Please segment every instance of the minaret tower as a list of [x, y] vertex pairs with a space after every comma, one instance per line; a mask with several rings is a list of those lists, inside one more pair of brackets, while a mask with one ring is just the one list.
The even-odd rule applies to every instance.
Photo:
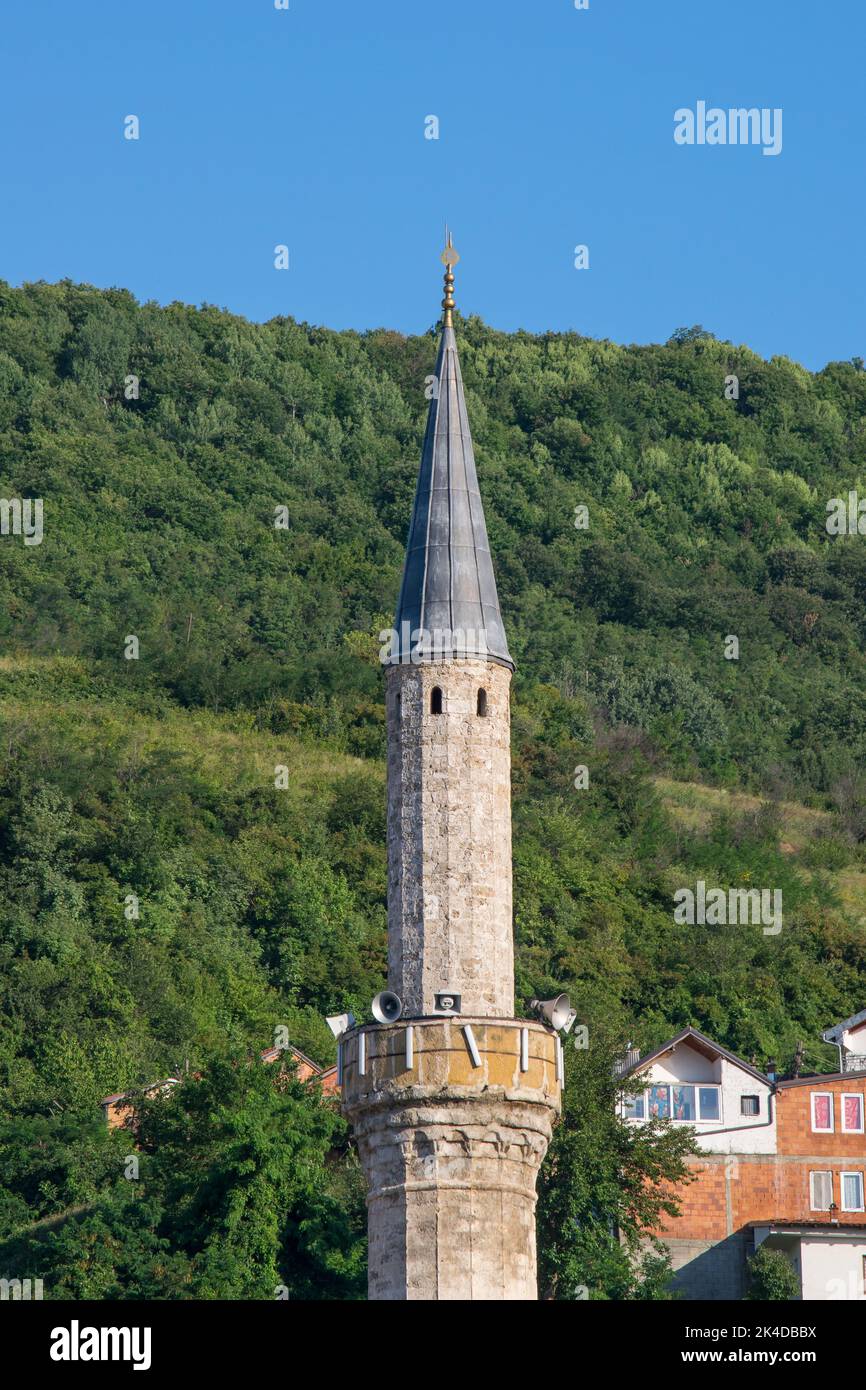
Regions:
[[443, 326], [386, 680], [388, 752], [388, 987], [403, 1005], [396, 1021], [353, 1028], [340, 1041], [343, 1109], [353, 1126], [369, 1185], [369, 1298], [373, 1299], [536, 1299], [535, 1183], [560, 1103], [562, 1055], [558, 1037], [540, 1022], [514, 1019], [511, 858], [509, 690], [513, 668], [502, 623], [477, 478], [452, 319], [455, 252], [449, 236], [441, 258], [446, 267]]

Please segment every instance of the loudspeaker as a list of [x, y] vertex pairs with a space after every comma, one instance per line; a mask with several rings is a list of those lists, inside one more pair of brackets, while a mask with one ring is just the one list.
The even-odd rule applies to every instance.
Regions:
[[434, 995], [434, 1012], [438, 1014], [457, 1015], [461, 1013], [461, 995], [457, 994], [452, 991], [445, 991]]
[[373, 999], [371, 1007], [375, 1019], [381, 1023], [395, 1023], [401, 1016], [403, 1008], [401, 999], [393, 993], [386, 990], [381, 992]]
[[571, 1009], [569, 996], [564, 993], [548, 1000], [542, 1000], [534, 999], [530, 1001], [530, 1007], [538, 1012], [542, 1018], [554, 1031], [558, 1031], [567, 1025], [571, 1027], [577, 1014]]
[[337, 1016], [328, 1016], [325, 1020], [335, 1037], [338, 1038], [348, 1030], [354, 1027], [356, 1021], [351, 1011]]

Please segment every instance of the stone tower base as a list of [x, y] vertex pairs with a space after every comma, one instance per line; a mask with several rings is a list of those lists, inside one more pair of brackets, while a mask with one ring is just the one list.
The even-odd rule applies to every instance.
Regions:
[[535, 1181], [561, 1104], [556, 1035], [537, 1022], [459, 1017], [417, 1019], [355, 1029], [342, 1037], [342, 1107], [354, 1130], [369, 1187], [370, 1300], [536, 1300]]

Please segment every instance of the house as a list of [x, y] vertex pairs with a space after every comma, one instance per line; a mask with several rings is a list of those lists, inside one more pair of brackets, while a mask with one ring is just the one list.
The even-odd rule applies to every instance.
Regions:
[[802, 1301], [863, 1300], [866, 1296], [866, 1224], [844, 1226], [823, 1222], [782, 1222], [752, 1222], [755, 1249], [765, 1243], [768, 1249], [779, 1250], [787, 1256], [800, 1277]]
[[179, 1083], [179, 1078], [171, 1077], [132, 1090], [107, 1096], [100, 1103], [109, 1129], [124, 1127], [134, 1128], [134, 1109], [136, 1102], [143, 1097], [149, 1097], [159, 1094], [164, 1094]]
[[305, 1054], [290, 1044], [285, 1046], [274, 1046], [264, 1050], [259, 1054], [262, 1061], [266, 1063], [272, 1063], [278, 1060], [287, 1052], [295, 1064], [297, 1079], [304, 1082], [320, 1074], [321, 1068]]
[[[687, 1161], [695, 1180], [676, 1191], [680, 1215], [665, 1220], [656, 1233], [668, 1246], [679, 1292], [692, 1299], [740, 1299], [747, 1287], [747, 1260], [761, 1244], [785, 1254], [799, 1274], [803, 1299], [866, 1298], [866, 1242], [864, 1109], [866, 1105], [866, 1069], [849, 1067], [832, 1074], [784, 1078], [762, 1072], [690, 1027], [652, 1052], [629, 1062], [624, 1074], [639, 1077], [646, 1088], [623, 1103], [624, 1118], [637, 1125], [654, 1116], [694, 1128], [700, 1152]], [[866, 1012], [822, 1034], [853, 1056]]]
[[[172, 1077], [131, 1090], [106, 1096], [100, 1103], [110, 1130], [124, 1126], [135, 1130], [134, 1106], [138, 1099], [158, 1094], [163, 1094], [179, 1083], [180, 1078]], [[284, 1047], [275, 1046], [264, 1050], [259, 1054], [262, 1061], [272, 1064], [287, 1052], [296, 1065], [297, 1079], [302, 1082], [315, 1081], [325, 1096], [338, 1096], [340, 1090], [337, 1079], [337, 1066], [322, 1069], [311, 1059], [290, 1044]]]
[[825, 1042], [836, 1045], [839, 1051], [839, 1072], [866, 1072], [866, 1009], [821, 1033]]
[[691, 1027], [633, 1064], [650, 1082], [648, 1091], [631, 1099], [624, 1112], [627, 1119], [663, 1118], [694, 1126], [702, 1149], [709, 1153], [725, 1155], [742, 1152], [771, 1153], [775, 1147], [775, 1117], [771, 1099], [774, 1086], [767, 1076]]
[[327, 1096], [339, 1096], [341, 1089], [338, 1080], [338, 1067], [335, 1065], [320, 1072], [317, 1078], [317, 1082], [321, 1088], [323, 1094]]
[[317, 1064], [295, 1047], [289, 1045], [285, 1047], [274, 1047], [267, 1049], [260, 1054], [262, 1060], [269, 1063], [275, 1061], [287, 1051], [296, 1063], [297, 1079], [303, 1082], [314, 1080], [319, 1086], [323, 1095], [340, 1095], [340, 1088], [337, 1081], [338, 1069], [336, 1065], [323, 1070]]

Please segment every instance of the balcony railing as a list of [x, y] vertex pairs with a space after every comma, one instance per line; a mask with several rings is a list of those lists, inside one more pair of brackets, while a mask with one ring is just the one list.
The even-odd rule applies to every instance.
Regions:
[[844, 1056], [843, 1069], [844, 1073], [855, 1072], [866, 1072], [866, 1054], [849, 1053]]

